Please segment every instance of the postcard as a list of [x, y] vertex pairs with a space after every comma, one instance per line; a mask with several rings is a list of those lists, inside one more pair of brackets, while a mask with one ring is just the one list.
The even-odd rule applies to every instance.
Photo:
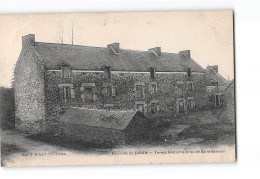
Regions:
[[1, 166], [6, 167], [86, 165], [138, 164], [203, 163], [236, 162], [236, 135], [233, 22], [233, 10], [215, 10], [213, 11], [183, 11], [149, 12], [79, 13], [57, 14], [30, 14], [0, 15], [1, 35], [0, 47], [1, 147]]

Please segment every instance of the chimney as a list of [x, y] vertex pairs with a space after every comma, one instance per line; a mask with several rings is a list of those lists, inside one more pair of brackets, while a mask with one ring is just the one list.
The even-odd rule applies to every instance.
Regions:
[[214, 65], [212, 66], [207, 66], [207, 68], [211, 68], [216, 72], [218, 73], [218, 65]]
[[115, 54], [119, 54], [119, 52], [120, 46], [119, 48], [120, 44], [116, 42], [115, 43], [109, 44], [107, 45], [107, 49], [108, 48]]
[[153, 53], [157, 56], [161, 56], [161, 47], [156, 47], [148, 49], [148, 51], [152, 52]]
[[25, 46], [34, 46], [35, 44], [35, 34], [29, 34], [22, 37], [22, 44], [23, 48]]
[[191, 58], [190, 54], [190, 50], [183, 50], [185, 51], [180, 51], [179, 54], [184, 55], [189, 58]]

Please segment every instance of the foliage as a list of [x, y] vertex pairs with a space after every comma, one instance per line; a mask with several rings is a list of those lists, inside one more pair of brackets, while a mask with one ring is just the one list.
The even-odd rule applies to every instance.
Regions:
[[14, 128], [15, 122], [15, 105], [13, 88], [10, 88], [0, 87], [0, 112], [1, 128], [4, 129], [9, 129]]

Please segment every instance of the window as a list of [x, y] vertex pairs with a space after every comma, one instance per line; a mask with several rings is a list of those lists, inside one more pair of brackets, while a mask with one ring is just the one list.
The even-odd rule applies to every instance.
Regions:
[[181, 97], [183, 96], [183, 87], [180, 83], [178, 86], [178, 96]]
[[112, 87], [110, 86], [107, 87], [107, 92], [108, 96], [112, 96]]
[[143, 98], [143, 86], [141, 85], [136, 85], [137, 98]]
[[68, 66], [62, 66], [62, 78], [69, 78], [70, 76], [70, 67]]
[[116, 96], [116, 90], [115, 86], [109, 85], [107, 86], [105, 86], [102, 91], [103, 94], [109, 96]]
[[104, 77], [107, 79], [111, 79], [111, 67], [104, 67]]
[[191, 77], [191, 68], [187, 68], [187, 76], [190, 77]]
[[215, 87], [216, 86], [207, 86], [206, 88], [208, 93], [210, 93], [214, 91]]
[[154, 79], [155, 77], [155, 68], [151, 68], [150, 71], [150, 75], [151, 79]]
[[156, 103], [152, 103], [151, 106], [151, 113], [153, 114], [157, 112], [157, 104]]
[[116, 91], [115, 86], [112, 86], [112, 96], [116, 96]]
[[70, 87], [63, 87], [63, 99], [68, 100], [66, 99], [70, 99]]
[[62, 106], [65, 107], [69, 107], [71, 102], [71, 100], [75, 98], [75, 90], [73, 84], [58, 84], [60, 97], [60, 101]]
[[157, 93], [157, 85], [155, 84], [151, 84], [151, 92], [152, 94]]
[[188, 99], [188, 107], [189, 109], [193, 109], [195, 107], [195, 103], [194, 99]]
[[136, 106], [138, 111], [139, 111], [143, 113], [144, 113], [144, 104], [137, 104]]

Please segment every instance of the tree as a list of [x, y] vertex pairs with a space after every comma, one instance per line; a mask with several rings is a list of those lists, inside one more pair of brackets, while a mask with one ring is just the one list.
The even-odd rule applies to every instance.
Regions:
[[73, 45], [77, 34], [75, 34], [74, 27], [74, 23], [72, 20], [71, 25], [71, 44]]
[[64, 35], [63, 37], [64, 32], [63, 25], [64, 24], [60, 23], [58, 25], [58, 39], [59, 43], [63, 44], [64, 42]]

